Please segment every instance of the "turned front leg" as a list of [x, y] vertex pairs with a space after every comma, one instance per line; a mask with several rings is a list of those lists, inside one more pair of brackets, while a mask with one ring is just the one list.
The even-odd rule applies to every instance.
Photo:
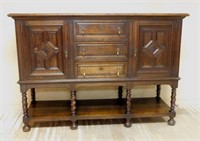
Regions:
[[35, 88], [31, 88], [31, 95], [32, 103], [34, 104], [36, 101], [35, 92]]
[[24, 126], [23, 127], [23, 131], [26, 132], [30, 131], [29, 120], [28, 109], [27, 96], [26, 92], [22, 92], [22, 101], [23, 115], [23, 120]]
[[131, 91], [132, 90], [128, 89], [126, 91], [126, 121], [124, 126], [127, 127], [131, 127], [132, 123], [131, 122]]
[[73, 129], [77, 129], [76, 118], [75, 120], [76, 112], [76, 91], [71, 91], [71, 113], [72, 119], [71, 120], [72, 122], [71, 129], [75, 130]]
[[156, 94], [156, 100], [159, 101], [160, 99], [160, 97], [161, 85], [157, 85]]
[[174, 118], [176, 115], [175, 107], [176, 97], [176, 88], [172, 87], [171, 98], [171, 105], [169, 113], [170, 112], [169, 118], [170, 116], [170, 119], [168, 121], [168, 125], [172, 125], [171, 126], [175, 125], [175, 121]]

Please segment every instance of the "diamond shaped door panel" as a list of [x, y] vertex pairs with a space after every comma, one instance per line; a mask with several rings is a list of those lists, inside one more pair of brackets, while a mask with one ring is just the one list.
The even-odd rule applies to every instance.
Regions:
[[44, 77], [48, 78], [49, 77], [64, 78], [66, 77], [66, 73], [65, 68], [62, 68], [65, 66], [64, 61], [62, 56], [64, 48], [63, 45], [63, 25], [51, 25], [51, 23], [46, 23], [43, 25], [35, 25], [34, 21], [32, 25], [27, 25], [28, 43], [28, 47], [31, 49], [28, 49], [28, 53], [31, 57], [30, 64], [30, 73], [29, 77], [32, 78]]
[[172, 55], [172, 25], [166, 25], [162, 24], [164, 25], [139, 25], [138, 28], [139, 37], [138, 44], [138, 58], [137, 73], [164, 73], [169, 74], [171, 70], [172, 65], [172, 61], [170, 56]]

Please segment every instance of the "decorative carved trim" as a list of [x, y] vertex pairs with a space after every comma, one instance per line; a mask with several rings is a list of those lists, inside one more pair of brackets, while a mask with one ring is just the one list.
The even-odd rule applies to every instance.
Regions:
[[154, 57], [157, 57], [162, 51], [162, 49], [163, 47], [159, 45], [156, 41], [150, 40], [145, 46], [144, 44], [143, 50], [146, 51]]
[[[58, 52], [58, 48], [55, 46], [49, 41], [45, 43], [41, 43], [43, 44], [41, 46], [37, 48], [38, 47], [34, 48], [34, 53], [38, 55], [41, 59], [46, 60], [47, 60], [55, 54], [59, 53]], [[39, 51], [38, 48], [41, 48]]]

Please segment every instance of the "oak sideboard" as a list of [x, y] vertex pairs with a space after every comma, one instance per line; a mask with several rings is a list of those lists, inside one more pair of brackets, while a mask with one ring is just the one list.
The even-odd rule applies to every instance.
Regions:
[[[124, 119], [124, 123], [125, 127], [131, 127], [132, 123], [132, 118], [169, 116], [168, 124], [172, 125], [176, 124], [174, 118], [176, 114], [175, 110], [176, 90], [178, 86], [179, 76], [179, 67], [182, 21], [189, 14], [183, 13], [148, 13], [144, 14], [140, 13], [109, 13], [103, 14], [97, 13], [83, 14], [85, 13], [69, 14], [15, 13], [11, 13], [7, 15], [15, 20], [19, 74], [19, 80], [20, 90], [22, 94], [23, 120], [24, 126], [22, 131], [30, 131], [31, 127], [31, 122], [60, 121], [71, 121], [71, 129], [77, 129], [79, 120], [106, 119]], [[118, 93], [115, 99], [109, 99], [102, 93], [102, 99], [83, 99], [85, 100], [76, 99], [76, 92], [83, 87], [90, 89], [100, 86], [113, 87], [118, 88]], [[36, 99], [36, 88], [49, 88], [51, 87], [55, 88], [64, 87], [69, 89], [71, 96], [70, 100], [65, 99], [57, 101], [40, 101]], [[131, 97], [131, 91], [137, 85], [156, 85], [155, 97], [137, 98]], [[171, 101], [167, 104], [160, 98], [161, 86], [163, 84], [171, 86]], [[28, 106], [27, 97], [27, 91], [31, 90], [31, 102]], [[123, 98], [123, 89], [127, 95]]]

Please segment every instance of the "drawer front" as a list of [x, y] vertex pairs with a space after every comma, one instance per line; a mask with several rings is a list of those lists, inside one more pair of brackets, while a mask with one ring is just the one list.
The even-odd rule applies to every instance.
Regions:
[[128, 21], [118, 20], [81, 20], [77, 21], [74, 21], [74, 25], [75, 29], [74, 30], [75, 40], [78, 41], [110, 41], [127, 40], [128, 30]]
[[81, 56], [82, 58], [91, 57], [122, 57], [127, 58], [127, 45], [126, 43], [112, 44], [99, 44], [77, 43], [75, 46], [76, 50], [76, 54], [75, 56], [80, 58]]
[[119, 63], [107, 63], [107, 62], [103, 64], [97, 64], [87, 63], [81, 64], [77, 64], [77, 77], [82, 78], [94, 78], [101, 77], [103, 78], [108, 77], [125, 77], [127, 74], [127, 64], [123, 62]]

